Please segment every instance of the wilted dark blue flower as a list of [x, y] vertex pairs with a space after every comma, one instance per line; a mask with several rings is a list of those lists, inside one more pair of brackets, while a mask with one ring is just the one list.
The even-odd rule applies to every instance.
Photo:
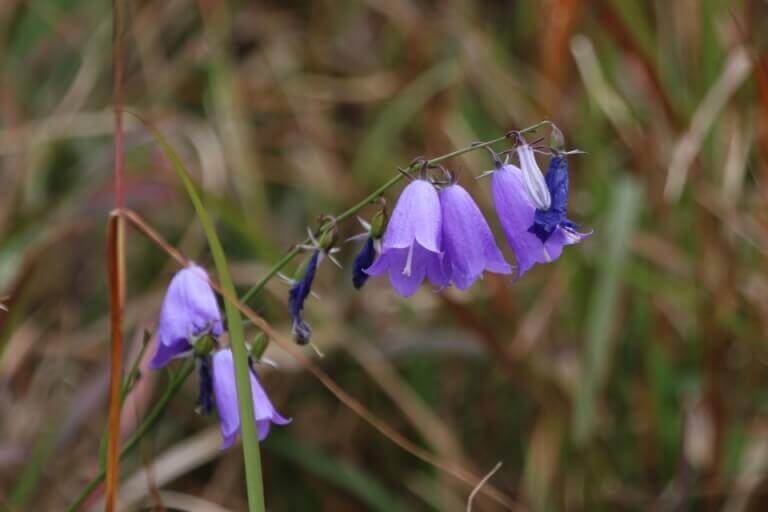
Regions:
[[[518, 266], [518, 278], [528, 271], [534, 264], [552, 262], [560, 256], [564, 246], [577, 243], [592, 234], [577, 231], [576, 226], [565, 218], [568, 191], [567, 180], [567, 168], [557, 161], [550, 167], [556, 171], [544, 181], [549, 201], [538, 203], [546, 204], [546, 208], [537, 209], [526, 184], [526, 173], [516, 166], [508, 164], [499, 167], [492, 175], [492, 193], [495, 207], [507, 241], [515, 254]], [[539, 193], [539, 200], [543, 196]]]
[[289, 292], [289, 310], [293, 323], [293, 329], [294, 337], [297, 343], [304, 345], [309, 342], [311, 335], [311, 326], [302, 318], [302, 311], [305, 301], [311, 292], [311, 288], [316, 272], [319, 261], [321, 250], [318, 249], [313, 252], [309, 260], [301, 278], [294, 283]]
[[579, 228], [567, 218], [567, 208], [569, 188], [568, 166], [566, 158], [561, 155], [556, 155], [551, 158], [548, 172], [545, 178], [546, 184], [551, 196], [551, 203], [550, 208], [545, 210], [537, 209], [534, 215], [534, 219], [529, 231], [537, 235], [542, 242], [546, 242], [559, 226], [575, 231]]
[[494, 273], [509, 274], [512, 270], [510, 265], [506, 262], [482, 213], [470, 195], [463, 187], [454, 183], [440, 191], [440, 201], [442, 216], [442, 231], [444, 255], [443, 264], [445, 275], [451, 279], [459, 289], [466, 290], [487, 270]]
[[174, 275], [162, 304], [157, 333], [157, 348], [149, 368], [158, 369], [164, 366], [173, 358], [190, 353], [195, 339], [205, 334], [210, 334], [215, 337], [223, 333], [223, 326], [216, 298], [209, 282], [207, 272], [195, 264], [191, 264]]
[[370, 276], [364, 271], [373, 264], [377, 256], [381, 251], [381, 239], [385, 232], [388, 221], [388, 216], [384, 199], [380, 199], [382, 205], [380, 210], [376, 212], [369, 223], [358, 217], [358, 220], [366, 231], [350, 238], [346, 241], [359, 240], [364, 240], [364, 244], [353, 263], [353, 284], [355, 288], [359, 290], [367, 281]]
[[[230, 447], [235, 440], [240, 431], [241, 426], [238, 403], [233, 356], [230, 349], [223, 349], [213, 354], [213, 387], [217, 411], [220, 418], [220, 422], [222, 438], [222, 450]], [[291, 419], [284, 418], [275, 409], [261, 385], [255, 373], [253, 369], [249, 372], [255, 419], [260, 441], [264, 440], [267, 436], [273, 423], [279, 425], [285, 425], [291, 422]]]
[[365, 241], [363, 247], [356, 257], [353, 263], [353, 284], [356, 289], [360, 289], [366, 282], [369, 276], [364, 269], [369, 268], [373, 263], [377, 254], [375, 247], [375, 242], [373, 238], [369, 236]]
[[213, 400], [214, 394], [213, 385], [213, 381], [210, 355], [204, 355], [197, 358], [199, 378], [199, 391], [198, 402], [199, 412], [204, 415], [209, 415], [213, 407]]
[[382, 252], [371, 267], [364, 271], [370, 275], [376, 276], [388, 272], [391, 284], [399, 294], [405, 297], [413, 294], [426, 276], [433, 285], [440, 287], [446, 286], [449, 282], [442, 269], [441, 234], [441, 214], [439, 198], [434, 186], [424, 179], [416, 179], [404, 189], [394, 209], [383, 239]]

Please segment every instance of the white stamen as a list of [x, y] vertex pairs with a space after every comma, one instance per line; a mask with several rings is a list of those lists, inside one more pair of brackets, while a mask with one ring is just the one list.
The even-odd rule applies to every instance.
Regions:
[[411, 276], [412, 268], [413, 250], [413, 246], [412, 244], [409, 248], [406, 262], [405, 266], [403, 270], [403, 274], [410, 277]]

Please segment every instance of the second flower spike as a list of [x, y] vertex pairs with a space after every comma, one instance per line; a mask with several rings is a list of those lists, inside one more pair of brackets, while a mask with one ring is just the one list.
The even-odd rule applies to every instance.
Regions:
[[495, 241], [493, 234], [482, 213], [468, 192], [458, 184], [452, 183], [440, 192], [440, 200], [442, 216], [442, 229], [444, 256], [443, 267], [445, 274], [460, 290], [466, 290], [486, 271], [503, 274], [510, 274], [513, 270], [505, 260]]
[[376, 276], [387, 272], [392, 285], [399, 294], [405, 297], [413, 295], [425, 277], [436, 287], [443, 287], [449, 283], [443, 272], [441, 258], [442, 217], [438, 195], [434, 186], [425, 179], [416, 179], [403, 190], [393, 212], [383, 239], [382, 252], [371, 267], [365, 270], [369, 275]]

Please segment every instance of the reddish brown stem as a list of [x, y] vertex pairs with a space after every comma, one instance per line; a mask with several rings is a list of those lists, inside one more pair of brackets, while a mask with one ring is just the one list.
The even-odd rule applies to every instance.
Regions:
[[[106, 477], [106, 512], [114, 511], [118, 484], [121, 404], [120, 398], [122, 375], [122, 315], [124, 296], [124, 263], [123, 222], [120, 216], [114, 214], [108, 221], [107, 246], [110, 304], [111, 350], [111, 364], [110, 391]], [[117, 208], [124, 207], [124, 165], [123, 101], [124, 17], [124, 3], [120, 0], [113, 0], [113, 102], [115, 129], [114, 134], [114, 163], [115, 203]]]

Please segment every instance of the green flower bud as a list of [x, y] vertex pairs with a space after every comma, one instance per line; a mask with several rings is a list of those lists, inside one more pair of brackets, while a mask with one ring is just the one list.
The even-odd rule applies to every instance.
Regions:
[[213, 352], [215, 348], [215, 343], [213, 338], [210, 335], [206, 334], [199, 338], [194, 342], [193, 351], [195, 356], [199, 357], [206, 356]]
[[378, 240], [384, 236], [388, 222], [388, 214], [385, 207], [381, 209], [372, 216], [371, 223], [370, 233], [371, 237]]
[[250, 353], [251, 357], [256, 361], [260, 360], [267, 348], [269, 343], [267, 336], [263, 332], [259, 332], [255, 337], [252, 343], [251, 342]]

